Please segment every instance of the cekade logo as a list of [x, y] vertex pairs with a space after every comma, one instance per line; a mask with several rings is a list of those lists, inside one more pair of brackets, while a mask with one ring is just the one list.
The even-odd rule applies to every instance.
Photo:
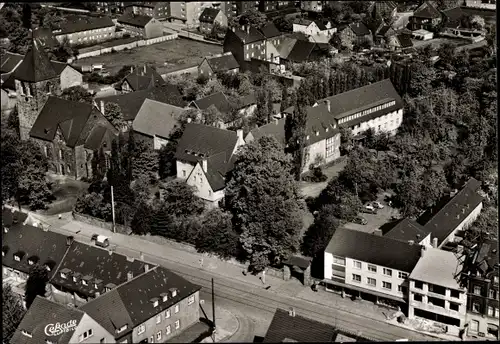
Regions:
[[70, 320], [69, 322], [61, 324], [62, 323], [48, 324], [45, 328], [45, 334], [48, 336], [58, 336], [62, 334], [67, 332], [74, 331], [77, 325], [77, 321], [75, 320]]

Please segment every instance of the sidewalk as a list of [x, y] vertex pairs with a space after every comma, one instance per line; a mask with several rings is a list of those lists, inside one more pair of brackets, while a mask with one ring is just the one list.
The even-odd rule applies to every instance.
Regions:
[[[240, 325], [237, 317], [228, 310], [220, 307], [216, 305], [216, 323], [215, 342], [220, 342], [227, 338], [229, 338], [235, 334], [239, 329]], [[212, 307], [211, 303], [205, 303], [203, 307], [208, 316], [209, 320], [212, 320]], [[212, 337], [208, 337], [201, 341], [203, 343], [214, 343]]]

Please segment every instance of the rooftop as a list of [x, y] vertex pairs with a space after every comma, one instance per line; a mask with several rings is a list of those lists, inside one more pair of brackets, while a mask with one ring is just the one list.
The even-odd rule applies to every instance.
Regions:
[[277, 139], [280, 143], [284, 145], [286, 144], [285, 131], [285, 124], [286, 118], [274, 120], [267, 124], [257, 128], [252, 129], [250, 132], [255, 141], [265, 136], [271, 136]]
[[131, 72], [125, 77], [123, 82], [127, 82], [133, 91], [145, 90], [146, 89], [153, 88], [156, 86], [161, 86], [166, 84], [166, 83], [159, 73], [153, 68], [145, 65], [141, 67], [131, 68]]
[[209, 108], [209, 107], [213, 105], [222, 113], [230, 113], [232, 109], [231, 104], [223, 92], [218, 92], [213, 94], [209, 95], [204, 98], [199, 99], [192, 102], [191, 105], [201, 110], [205, 110]]
[[118, 23], [123, 24], [130, 25], [136, 27], [142, 28], [146, 26], [153, 18], [149, 16], [145, 15], [140, 15], [132, 13], [126, 13], [119, 18], [118, 19]]
[[411, 240], [418, 244], [422, 240], [430, 233], [425, 230], [425, 228], [416, 222], [405, 218], [400, 221], [397, 225], [384, 235], [385, 237], [401, 241], [407, 242]]
[[178, 119], [186, 110], [182, 108], [149, 99], [146, 99], [140, 109], [132, 124], [132, 128], [136, 131], [143, 134], [151, 136], [157, 136], [168, 139], [171, 134], [173, 129], [179, 124]]
[[416, 17], [422, 18], [431, 19], [441, 18], [441, 14], [429, 1], [425, 1], [423, 4], [416, 9], [413, 15]]
[[37, 82], [57, 78], [58, 74], [55, 70], [48, 56], [37, 39], [32, 39], [31, 45], [24, 57], [23, 61], [18, 66], [15, 70], [14, 75], [15, 79], [28, 82]]
[[422, 256], [411, 273], [409, 279], [416, 280], [437, 285], [451, 289], [457, 290], [461, 289], [455, 277], [455, 276], [460, 270], [459, 261], [453, 252], [446, 251], [430, 247], [428, 247], [423, 252]]
[[252, 26], [248, 27], [242, 26], [244, 27], [238, 28], [231, 28], [235, 30], [227, 33], [229, 34], [226, 35], [226, 39], [232, 39], [232, 34], [239, 38], [239, 39], [243, 44], [247, 44], [265, 40], [264, 36], [259, 30]]
[[344, 228], [338, 228], [334, 234], [325, 251], [333, 255], [343, 257], [349, 258], [390, 268], [405, 272], [411, 272], [419, 260], [421, 252], [420, 245], [409, 245], [408, 243], [392, 239], [382, 236]]
[[84, 19], [80, 17], [80, 18], [61, 24], [60, 31], [54, 31], [55, 35], [67, 34], [97, 29], [110, 27], [114, 27], [115, 25], [110, 17], [88, 17]]
[[215, 19], [220, 12], [220, 9], [213, 8], [209, 7], [205, 8], [200, 16], [199, 21], [201, 22], [210, 23], [214, 23]]
[[221, 54], [211, 57], [206, 57], [207, 62], [215, 73], [220, 72], [224, 72], [235, 69], [239, 68], [239, 64], [234, 57], [231, 52], [227, 53]]

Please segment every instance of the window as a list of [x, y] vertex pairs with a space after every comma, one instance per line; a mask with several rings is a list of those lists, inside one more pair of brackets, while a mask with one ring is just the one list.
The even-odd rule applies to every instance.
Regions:
[[16, 261], [20, 262], [18, 261], [20, 261], [20, 257], [18, 255], [14, 255], [15, 262]]
[[495, 299], [495, 291], [494, 289], [490, 289], [489, 292], [489, 298], [494, 299]]
[[478, 331], [479, 327], [479, 321], [473, 320], [471, 320], [470, 326], [470, 330], [476, 332]]
[[398, 277], [401, 279], [406, 279], [408, 276], [408, 274], [403, 272], [398, 272]]
[[170, 335], [171, 331], [171, 327], [169, 324], [166, 328], [166, 334], [167, 336]]
[[183, 173], [183, 177], [186, 177], [186, 171], [184, 170], [181, 172]]
[[161, 315], [157, 315], [156, 320], [156, 324], [162, 323], [161, 322]]
[[494, 308], [492, 306], [488, 306], [487, 311], [488, 316], [493, 316], [494, 314]]
[[473, 293], [476, 295], [481, 295], [481, 287], [479, 286], [474, 286]]
[[331, 137], [326, 140], [326, 157], [328, 158], [334, 155], [336, 150], [334, 149], [336, 148], [335, 143], [335, 137]]
[[188, 300], [188, 305], [190, 305], [194, 303], [195, 301], [195, 296], [193, 295], [189, 297]]
[[450, 292], [450, 296], [453, 298], [459, 298], [460, 296], [460, 292], [456, 290], [451, 290]]
[[423, 298], [421, 294], [414, 294], [413, 296], [413, 300], [418, 302], [422, 302]]
[[345, 266], [345, 259], [343, 258], [337, 257], [333, 257], [333, 263], [336, 264], [340, 265]]
[[388, 289], [392, 289], [392, 284], [388, 282], [383, 282], [383, 288]]
[[180, 328], [180, 320], [176, 320], [178, 321], [175, 321], [175, 328], [176, 330]]
[[93, 334], [93, 333], [92, 329], [89, 329], [89, 330], [85, 332], [79, 336], [79, 340], [80, 342], [92, 336]]
[[480, 311], [480, 304], [478, 303], [473, 303], [472, 307], [472, 311], [476, 313], [479, 313]]
[[87, 284], [89, 283], [85, 280], [82, 280], [82, 284], [85, 286], [89, 285]]
[[160, 331], [158, 331], [156, 335], [156, 340], [159, 341], [161, 340], [162, 336], [162, 332]]
[[390, 269], [384, 268], [383, 270], [383, 274], [388, 276], [392, 276], [392, 270]]
[[63, 153], [62, 149], [59, 149], [59, 159], [63, 159]]
[[140, 335], [144, 333], [145, 331], [145, 326], [146, 325], [142, 324], [138, 327], [137, 331], [137, 335]]
[[154, 343], [154, 335], [150, 336], [149, 342], [152, 343]]
[[175, 305], [174, 308], [174, 313], [178, 313], [179, 311], [179, 305]]
[[362, 262], [357, 261], [353, 261], [353, 267], [357, 269], [361, 269], [362, 264], [360, 263]]
[[404, 286], [400, 286], [402, 285], [398, 286], [398, 292], [405, 294], [407, 293], [407, 288]]
[[67, 275], [66, 274], [61, 272], [60, 274], [61, 278], [66, 279], [67, 277]]
[[166, 310], [164, 316], [165, 314], [165, 318], [167, 319], [170, 318], [171, 315], [170, 310]]
[[377, 267], [373, 265], [370, 265], [369, 263], [368, 267], [368, 271], [374, 273], [378, 272], [377, 271]]
[[367, 280], [367, 284], [372, 286], [376, 286], [376, 279], [368, 277]]
[[360, 283], [361, 281], [361, 276], [356, 274], [354, 274], [352, 275], [352, 279], [355, 283], [356, 282]]
[[421, 289], [422, 291], [423, 287], [423, 282], [419, 281], [415, 281], [415, 288], [417, 289]]

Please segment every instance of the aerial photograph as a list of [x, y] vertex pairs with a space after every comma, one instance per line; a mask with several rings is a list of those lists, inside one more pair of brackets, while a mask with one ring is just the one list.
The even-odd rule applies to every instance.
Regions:
[[2, 266], [2, 344], [374, 342], [499, 341], [499, 272], [496, 0], [420, 0], [358, 1], [308, 1], [0, 2]]

